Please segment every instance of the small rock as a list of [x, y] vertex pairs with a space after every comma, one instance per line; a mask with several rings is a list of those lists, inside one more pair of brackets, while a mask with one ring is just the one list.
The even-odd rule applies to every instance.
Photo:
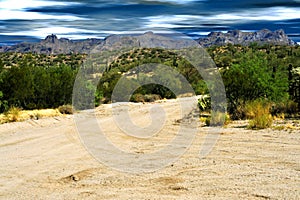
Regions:
[[75, 175], [71, 175], [71, 179], [74, 181], [79, 181], [79, 177]]

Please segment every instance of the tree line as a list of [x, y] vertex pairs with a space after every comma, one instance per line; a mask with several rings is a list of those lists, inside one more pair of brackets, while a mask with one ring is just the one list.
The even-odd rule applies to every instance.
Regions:
[[79, 67], [85, 55], [63, 55], [51, 56], [30, 54], [10, 53], [2, 53], [0, 56], [0, 113], [8, 110], [11, 106], [26, 109], [55, 108], [61, 105], [67, 104], [71, 104], [72, 100], [72, 94], [73, 84]]

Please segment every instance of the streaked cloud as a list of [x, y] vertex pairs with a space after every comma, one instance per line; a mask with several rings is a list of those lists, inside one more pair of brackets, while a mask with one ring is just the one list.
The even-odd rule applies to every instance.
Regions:
[[54, 15], [46, 14], [35, 12], [29, 12], [14, 10], [0, 10], [0, 19], [3, 20], [57, 20], [68, 21], [81, 20], [85, 20], [85, 18], [69, 15]]
[[212, 13], [209, 15], [163, 15], [153, 16], [142, 18], [145, 20], [144, 25], [145, 28], [152, 28], [156, 27], [165, 28], [177, 28], [196, 27], [200, 27], [206, 24], [213, 24], [224, 25], [240, 23], [245, 23], [251, 21], [280, 21], [287, 20], [300, 19], [300, 8], [276, 7], [272, 7], [270, 8], [259, 9], [253, 10], [242, 10], [234, 12], [226, 13]]
[[188, 15], [160, 15], [158, 16], [154, 16], [142, 18], [146, 21], [144, 27], [147, 28], [175, 28], [188, 27], [192, 27], [196, 25], [189, 22], [195, 22], [202, 18], [200, 17], [202, 16]]
[[[194, 37], [205, 35], [212, 31], [226, 31], [234, 29], [249, 30], [258, 30], [263, 28], [267, 28], [271, 30], [280, 29], [284, 29], [289, 34], [300, 32], [300, 4], [297, 6], [300, 0], [284, 0], [276, 1], [268, 0], [264, 3], [257, 4], [258, 0], [229, 0], [227, 1], [217, 0], [128, 0], [39, 0], [0, 0], [0, 41], [3, 42], [9, 38], [14, 41], [14, 35], [18, 38], [28, 38], [32, 37], [34, 42], [38, 38], [44, 38], [51, 33], [56, 34], [60, 37], [65, 37], [73, 39], [96, 38], [102, 38], [108, 35], [115, 34], [120, 34], [139, 33], [137, 30], [141, 29], [140, 33], [145, 30], [157, 30], [158, 32], [169, 31], [179, 31]], [[294, 39], [300, 38], [298, 35], [292, 35]]]
[[47, 14], [39, 12], [33, 12], [27, 11], [27, 9], [32, 8], [50, 7], [57, 6], [63, 7], [66, 6], [74, 5], [78, 5], [80, 3], [72, 2], [48, 1], [38, 0], [37, 0], [5, 0], [0, 2], [0, 20], [59, 20], [66, 21], [83, 20], [84, 18], [72, 15], [61, 15]]
[[143, 1], [150, 2], [159, 2], [164, 3], [179, 4], [186, 4], [199, 1], [200, 0], [145, 0]]
[[245, 10], [237, 12], [221, 14], [218, 14], [214, 16], [208, 17], [208, 20], [217, 21], [221, 20], [225, 23], [234, 23], [238, 21], [278, 21], [287, 20], [300, 19], [300, 8], [280, 7], [272, 7], [268, 8], [265, 8], [253, 10]]

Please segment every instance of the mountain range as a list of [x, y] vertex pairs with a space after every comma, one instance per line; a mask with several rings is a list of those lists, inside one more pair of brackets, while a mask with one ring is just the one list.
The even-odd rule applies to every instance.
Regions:
[[[185, 40], [177, 40], [176, 44], [172, 43], [165, 37], [149, 32], [147, 32], [142, 35], [136, 36], [112, 35], [102, 39], [70, 40], [66, 38], [59, 38], [53, 34], [48, 36], [39, 42], [35, 43], [21, 43], [11, 46], [0, 46], [0, 52], [13, 52], [28, 53], [30, 52], [40, 54], [59, 54], [82, 53], [89, 53], [95, 48], [99, 49], [111, 47], [113, 48], [126, 45], [128, 46], [143, 47], [143, 46], [152, 47], [166, 46], [173, 47], [185, 45]], [[287, 45], [292, 46], [297, 44], [288, 37], [283, 30], [277, 30], [273, 32], [265, 29], [255, 32], [243, 32], [239, 30], [228, 31], [227, 33], [219, 32], [211, 32], [207, 37], [196, 39], [197, 43], [204, 47], [207, 47], [215, 45], [220, 46], [228, 44], [233, 44], [248, 45], [252, 43], [264, 44]]]

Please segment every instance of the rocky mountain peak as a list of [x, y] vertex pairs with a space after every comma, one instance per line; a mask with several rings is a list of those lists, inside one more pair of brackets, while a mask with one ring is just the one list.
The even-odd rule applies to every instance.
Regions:
[[45, 43], [57, 43], [58, 41], [58, 39], [56, 35], [52, 34], [50, 35], [48, 35], [44, 40]]
[[155, 34], [151, 31], [148, 31], [143, 34], [145, 35], [151, 35]]
[[202, 46], [206, 47], [214, 45], [222, 46], [230, 43], [231, 44], [235, 44], [248, 45], [252, 43], [265, 44], [265, 43], [279, 45], [296, 45], [296, 43], [288, 38], [288, 37], [282, 29], [273, 32], [267, 29], [262, 29], [262, 30], [255, 32], [243, 32], [239, 30], [228, 31], [227, 33], [219, 32], [213, 32], [209, 34], [206, 38], [201, 38], [197, 40]]

